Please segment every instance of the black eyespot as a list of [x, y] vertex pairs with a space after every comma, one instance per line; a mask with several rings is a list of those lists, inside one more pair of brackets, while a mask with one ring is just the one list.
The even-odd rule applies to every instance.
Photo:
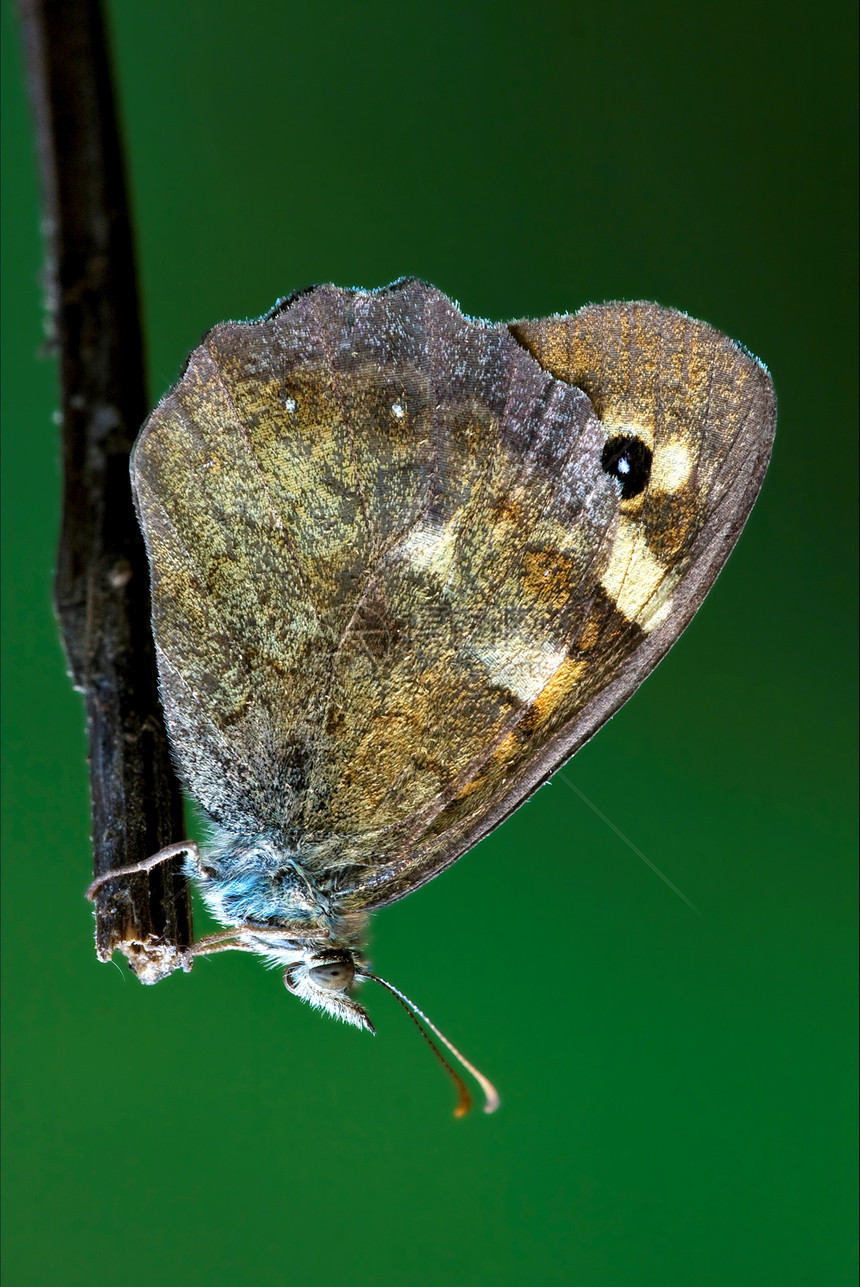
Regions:
[[610, 438], [605, 445], [601, 459], [603, 471], [622, 482], [621, 497], [624, 501], [633, 498], [644, 490], [649, 482], [653, 452], [639, 437], [623, 435]]

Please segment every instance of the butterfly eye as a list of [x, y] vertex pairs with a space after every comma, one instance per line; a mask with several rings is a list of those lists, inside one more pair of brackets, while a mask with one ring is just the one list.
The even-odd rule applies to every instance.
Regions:
[[353, 982], [355, 971], [352, 961], [340, 960], [325, 963], [310, 968], [308, 972], [308, 978], [317, 987], [329, 990], [340, 990], [348, 986]]
[[621, 500], [628, 500], [640, 494], [647, 486], [650, 476], [652, 457], [652, 451], [639, 437], [623, 435], [610, 438], [605, 444], [601, 459], [601, 464], [604, 471], [621, 482]]

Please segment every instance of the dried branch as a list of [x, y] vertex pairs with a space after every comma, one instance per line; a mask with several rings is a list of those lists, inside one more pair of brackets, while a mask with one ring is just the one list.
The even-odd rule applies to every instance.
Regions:
[[[63, 518], [54, 598], [73, 682], [86, 698], [95, 876], [138, 862], [184, 834], [182, 800], [171, 762], [157, 691], [145, 552], [135, 517], [128, 474], [129, 450], [147, 409], [143, 350], [131, 226], [103, 17], [98, 0], [21, 0], [20, 10], [43, 190], [50, 318], [60, 355], [64, 482]], [[188, 889], [178, 861], [146, 873], [109, 882], [96, 895], [96, 952], [102, 961], [120, 949], [141, 981], [153, 982], [190, 963], [191, 917]]]

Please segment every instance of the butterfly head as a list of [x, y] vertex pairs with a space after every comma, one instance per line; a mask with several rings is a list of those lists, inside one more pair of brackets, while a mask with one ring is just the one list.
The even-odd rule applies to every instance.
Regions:
[[361, 972], [352, 950], [348, 948], [321, 948], [315, 946], [305, 951], [301, 959], [289, 965], [284, 974], [284, 983], [288, 990], [315, 1008], [323, 1010], [343, 1021], [374, 1032], [373, 1026], [365, 1010], [350, 996], [350, 991]]

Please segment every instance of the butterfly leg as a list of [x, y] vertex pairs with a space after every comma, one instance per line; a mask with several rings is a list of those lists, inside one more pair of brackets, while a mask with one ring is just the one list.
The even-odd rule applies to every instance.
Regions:
[[205, 937], [194, 944], [191, 950], [193, 956], [199, 956], [213, 954], [230, 950], [237, 950], [251, 952], [255, 950], [250, 944], [234, 939], [221, 941], [219, 934]]
[[183, 854], [187, 854], [194, 864], [199, 864], [199, 852], [196, 843], [192, 841], [184, 841], [171, 844], [138, 863], [106, 872], [94, 879], [85, 892], [86, 898], [92, 903], [99, 888], [113, 879], [146, 872]]
[[330, 931], [324, 927], [309, 927], [295, 924], [276, 927], [254, 925], [253, 923], [245, 923], [228, 930], [220, 931], [203, 937], [194, 944], [191, 949], [193, 955], [203, 955], [232, 949], [251, 951], [260, 951], [257, 947], [243, 940], [246, 935], [261, 939], [269, 938], [277, 942], [289, 941], [300, 943], [315, 943], [330, 937]]

